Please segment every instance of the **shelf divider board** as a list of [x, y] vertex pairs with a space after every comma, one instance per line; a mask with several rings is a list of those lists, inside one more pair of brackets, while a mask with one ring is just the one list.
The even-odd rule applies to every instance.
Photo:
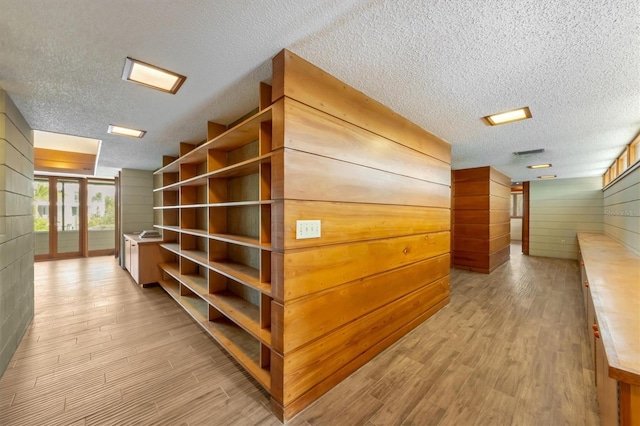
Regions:
[[179, 256], [181, 255], [181, 252], [179, 243], [163, 243], [159, 246]]
[[166, 262], [158, 265], [163, 271], [171, 276], [175, 279], [179, 281], [180, 279], [180, 275], [179, 264], [176, 262]]
[[173, 298], [179, 301], [180, 295], [180, 285], [178, 281], [170, 277], [159, 281], [159, 285]]
[[235, 202], [215, 203], [208, 203], [208, 207], [214, 208], [235, 207], [243, 206], [260, 205], [270, 205], [275, 202], [272, 200], [254, 200], [252, 201], [239, 201]]
[[183, 155], [173, 162], [155, 171], [155, 173], [178, 172], [180, 164], [197, 163], [206, 163], [208, 149], [212, 148], [224, 151], [228, 151], [243, 145], [258, 138], [258, 130], [262, 122], [272, 120], [272, 108], [281, 101], [279, 101], [261, 111], [230, 129]]
[[207, 140], [209, 141], [221, 135], [222, 134], [227, 131], [227, 126], [222, 124], [216, 123], [212, 121], [208, 121], [207, 124]]
[[254, 268], [228, 260], [217, 260], [213, 261], [209, 261], [209, 266], [213, 271], [232, 279], [242, 284], [255, 289], [262, 293], [269, 295], [271, 294], [271, 288], [270, 284], [261, 282], [259, 278], [260, 274], [260, 271]]
[[179, 158], [184, 156], [195, 149], [197, 145], [190, 143], [184, 142], [180, 142], [179, 147]]
[[260, 366], [260, 343], [239, 327], [210, 305], [209, 310], [209, 320], [203, 324], [215, 340], [228, 350], [231, 355], [266, 389], [270, 391], [271, 381], [270, 372]]
[[209, 237], [213, 239], [218, 241], [231, 243], [244, 246], [249, 247], [265, 250], [271, 250], [270, 243], [261, 243], [259, 238], [233, 234], [209, 234]]
[[260, 317], [260, 308], [227, 290], [208, 294], [203, 296], [208, 302], [227, 317], [265, 344], [270, 346], [271, 338], [270, 327], [262, 327]]
[[272, 89], [271, 85], [260, 81], [259, 90], [259, 110], [261, 111], [265, 109], [271, 105]]

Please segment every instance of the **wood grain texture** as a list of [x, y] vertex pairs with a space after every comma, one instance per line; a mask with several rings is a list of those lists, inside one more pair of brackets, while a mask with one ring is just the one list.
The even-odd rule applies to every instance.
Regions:
[[[450, 168], [449, 164], [406, 146], [401, 141], [392, 141], [348, 122], [291, 99], [284, 98], [284, 119], [286, 123], [284, 138], [284, 147], [298, 150], [376, 169], [450, 186]], [[281, 146], [274, 146], [275, 150]]]
[[487, 195], [465, 196], [457, 196], [453, 195], [453, 205], [454, 209], [460, 209], [475, 210], [479, 209], [484, 210], [509, 210], [510, 206], [510, 199], [499, 196], [492, 195], [486, 196]]
[[511, 182], [510, 178], [501, 172], [494, 168], [486, 167], [480, 167], [467, 169], [455, 170], [453, 172], [454, 174], [453, 179], [457, 182], [480, 181], [492, 181], [505, 186], [510, 186]]
[[284, 253], [283, 260], [284, 302], [332, 288], [344, 283], [403, 266], [415, 262], [448, 253], [450, 248], [449, 232], [424, 234], [320, 247], [314, 250], [291, 250]]
[[510, 244], [510, 234], [506, 234], [491, 239], [481, 238], [458, 238], [453, 241], [453, 251], [461, 251], [481, 253], [492, 253], [501, 249]]
[[[273, 208], [274, 213], [273, 222], [277, 228], [274, 232], [273, 248], [279, 250], [292, 249], [383, 238], [390, 235], [399, 236], [445, 231], [450, 229], [450, 209], [410, 206], [332, 202], [324, 202], [292, 200], [274, 203]], [[320, 238], [303, 240], [296, 239], [296, 220], [317, 219], [322, 221], [322, 234]]]
[[580, 248], [590, 292], [593, 302], [599, 330], [609, 364], [609, 375], [617, 380], [640, 386], [640, 312], [637, 308], [640, 304], [640, 258], [618, 242], [603, 234], [593, 233], [578, 233]]
[[450, 145], [376, 101], [287, 50], [282, 50], [273, 60], [273, 77], [272, 100], [275, 101], [285, 96], [317, 109], [391, 140], [395, 141], [450, 164]]
[[274, 154], [272, 176], [272, 199], [292, 199], [322, 201], [366, 203], [407, 205], [444, 208], [448, 208], [450, 204], [450, 186], [438, 184], [345, 162], [285, 148], [282, 153]]
[[491, 239], [504, 235], [509, 235], [510, 223], [490, 225], [482, 225], [459, 223], [455, 223], [454, 226], [457, 238], [468, 238]]
[[284, 353], [301, 346], [342, 326], [401, 297], [449, 274], [449, 255], [444, 255], [414, 263], [396, 270], [387, 271], [380, 274], [350, 282], [320, 293], [299, 299], [287, 304], [283, 312], [283, 345], [280, 349]]
[[488, 224], [503, 223], [510, 222], [510, 212], [507, 210], [466, 210], [454, 209], [453, 212], [454, 221], [461, 223]]
[[96, 155], [69, 151], [55, 150], [35, 147], [33, 151], [34, 156], [33, 160], [35, 169], [42, 172], [72, 173], [84, 175], [93, 175], [95, 171], [96, 161]]

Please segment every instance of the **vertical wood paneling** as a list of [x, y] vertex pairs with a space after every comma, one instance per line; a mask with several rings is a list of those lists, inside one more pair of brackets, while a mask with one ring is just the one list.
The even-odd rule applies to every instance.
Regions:
[[604, 192], [604, 222], [603, 226], [604, 233], [621, 243], [633, 252], [640, 255], [640, 166], [626, 176], [607, 188]]
[[530, 255], [537, 256], [571, 259], [578, 259], [578, 249], [576, 233], [580, 231], [591, 232], [601, 232], [603, 228], [603, 206], [602, 181], [600, 177], [534, 181], [530, 183], [529, 250]]
[[455, 219], [452, 262], [454, 267], [488, 273], [509, 259], [510, 229], [510, 178], [492, 167], [475, 168], [453, 171], [454, 190], [453, 197], [453, 215]]

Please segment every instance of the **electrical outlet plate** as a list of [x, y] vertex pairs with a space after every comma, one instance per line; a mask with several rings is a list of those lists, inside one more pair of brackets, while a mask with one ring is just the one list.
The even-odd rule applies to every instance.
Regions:
[[296, 239], [321, 238], [321, 220], [296, 220]]

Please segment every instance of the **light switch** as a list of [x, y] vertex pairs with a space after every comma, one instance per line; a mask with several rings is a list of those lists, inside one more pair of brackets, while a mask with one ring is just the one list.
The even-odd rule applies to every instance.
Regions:
[[321, 238], [321, 220], [296, 220], [296, 239]]

